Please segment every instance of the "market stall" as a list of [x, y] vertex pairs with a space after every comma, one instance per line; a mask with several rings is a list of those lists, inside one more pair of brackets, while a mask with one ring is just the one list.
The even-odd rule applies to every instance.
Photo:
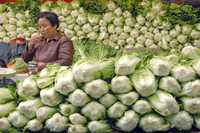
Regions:
[[97, 0], [99, 1], [85, 0], [61, 1], [45, 2], [29, 0], [17, 3], [14, 8], [12, 3], [1, 5], [0, 16], [0, 41], [9, 42], [15, 38], [23, 36], [25, 40], [38, 35], [35, 17], [40, 11], [52, 11], [59, 15], [60, 24], [59, 30], [73, 41], [75, 52], [73, 58], [73, 62], [71, 66], [61, 66], [53, 63], [49, 64], [43, 69], [34, 74], [30, 74], [30, 64], [26, 64], [19, 56], [11, 58], [6, 68], [0, 69], [0, 77], [5, 78], [8, 76], [14, 81], [16, 81], [16, 86], [4, 86], [4, 88], [0, 88], [0, 131], [4, 133], [32, 132], [45, 133], [49, 132], [72, 133], [125, 133], [132, 132], [141, 133], [156, 132], [171, 133], [175, 132], [188, 133], [188, 132], [195, 133], [200, 131], [200, 48], [200, 10], [189, 5], [181, 5], [159, 0], [126, 1], [114, 0]]

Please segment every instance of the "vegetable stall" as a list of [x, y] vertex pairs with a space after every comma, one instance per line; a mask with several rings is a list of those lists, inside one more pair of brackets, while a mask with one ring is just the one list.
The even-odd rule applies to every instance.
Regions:
[[[75, 48], [73, 66], [61, 66], [54, 64], [48, 65], [40, 72], [34, 75], [29, 75], [22, 80], [16, 82], [16, 87], [10, 86], [6, 86], [0, 89], [0, 131], [4, 133], [33, 132], [40, 132], [45, 129], [49, 132], [88, 133], [111, 133], [115, 131], [124, 132], [165, 132], [173, 130], [176, 132], [184, 132], [199, 131], [200, 127], [200, 44], [200, 10], [189, 5], [181, 5], [159, 0], [127, 0], [123, 1], [119, 0], [100, 0], [96, 1], [88, 0], [58, 1], [49, 2], [30, 0], [25, 0], [6, 3], [0, 5], [0, 40], [7, 42], [11, 39], [22, 35], [28, 40], [33, 36], [37, 35], [36, 29], [35, 16], [41, 11], [52, 11], [58, 14], [61, 21], [59, 29], [72, 40]], [[20, 59], [15, 59], [13, 67], [19, 66], [14, 64]], [[20, 67], [27, 65], [22, 63], [18, 63]]]

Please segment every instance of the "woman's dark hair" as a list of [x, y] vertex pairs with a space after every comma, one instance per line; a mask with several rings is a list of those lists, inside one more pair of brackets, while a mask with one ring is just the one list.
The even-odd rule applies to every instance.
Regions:
[[37, 17], [37, 21], [41, 18], [45, 18], [49, 21], [52, 26], [56, 26], [58, 28], [59, 27], [59, 23], [60, 23], [58, 18], [57, 14], [56, 14], [52, 12], [41, 12]]

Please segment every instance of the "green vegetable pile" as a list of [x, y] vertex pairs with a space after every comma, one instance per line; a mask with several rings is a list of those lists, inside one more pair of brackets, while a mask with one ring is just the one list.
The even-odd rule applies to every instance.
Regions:
[[193, 127], [200, 129], [200, 101], [200, 82], [199, 78], [200, 74], [200, 49], [190, 46], [184, 47], [180, 53], [174, 53], [160, 52], [156, 53], [147, 51], [148, 55], [144, 55], [145, 51], [141, 52], [135, 51], [128, 54], [124, 52], [111, 57], [107, 54], [106, 50], [99, 47], [95, 49], [101, 51], [98, 56], [85, 56], [88, 51], [81, 51], [83, 47], [78, 48], [84, 56], [77, 61], [72, 67], [60, 66], [53, 64], [49, 65], [36, 75], [30, 76], [23, 81], [19, 82], [15, 94], [14, 89], [0, 88], [0, 131], [5, 133], [13, 130], [21, 132], [24, 131], [39, 131], [45, 128], [52, 132], [59, 132], [66, 131], [70, 133], [111, 133], [115, 129], [126, 132], [134, 131], [137, 127], [142, 129], [145, 132], [168, 131], [172, 128], [182, 131], [188, 131]]

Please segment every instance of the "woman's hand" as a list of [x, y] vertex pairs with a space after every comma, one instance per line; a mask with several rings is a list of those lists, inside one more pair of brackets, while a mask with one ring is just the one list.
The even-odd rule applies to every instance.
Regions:
[[46, 63], [42, 62], [37, 62], [37, 66], [39, 70], [39, 71], [43, 69], [46, 65]]
[[40, 45], [41, 41], [40, 37], [33, 37], [30, 41], [28, 45], [28, 50], [33, 51], [31, 50], [35, 49]]

